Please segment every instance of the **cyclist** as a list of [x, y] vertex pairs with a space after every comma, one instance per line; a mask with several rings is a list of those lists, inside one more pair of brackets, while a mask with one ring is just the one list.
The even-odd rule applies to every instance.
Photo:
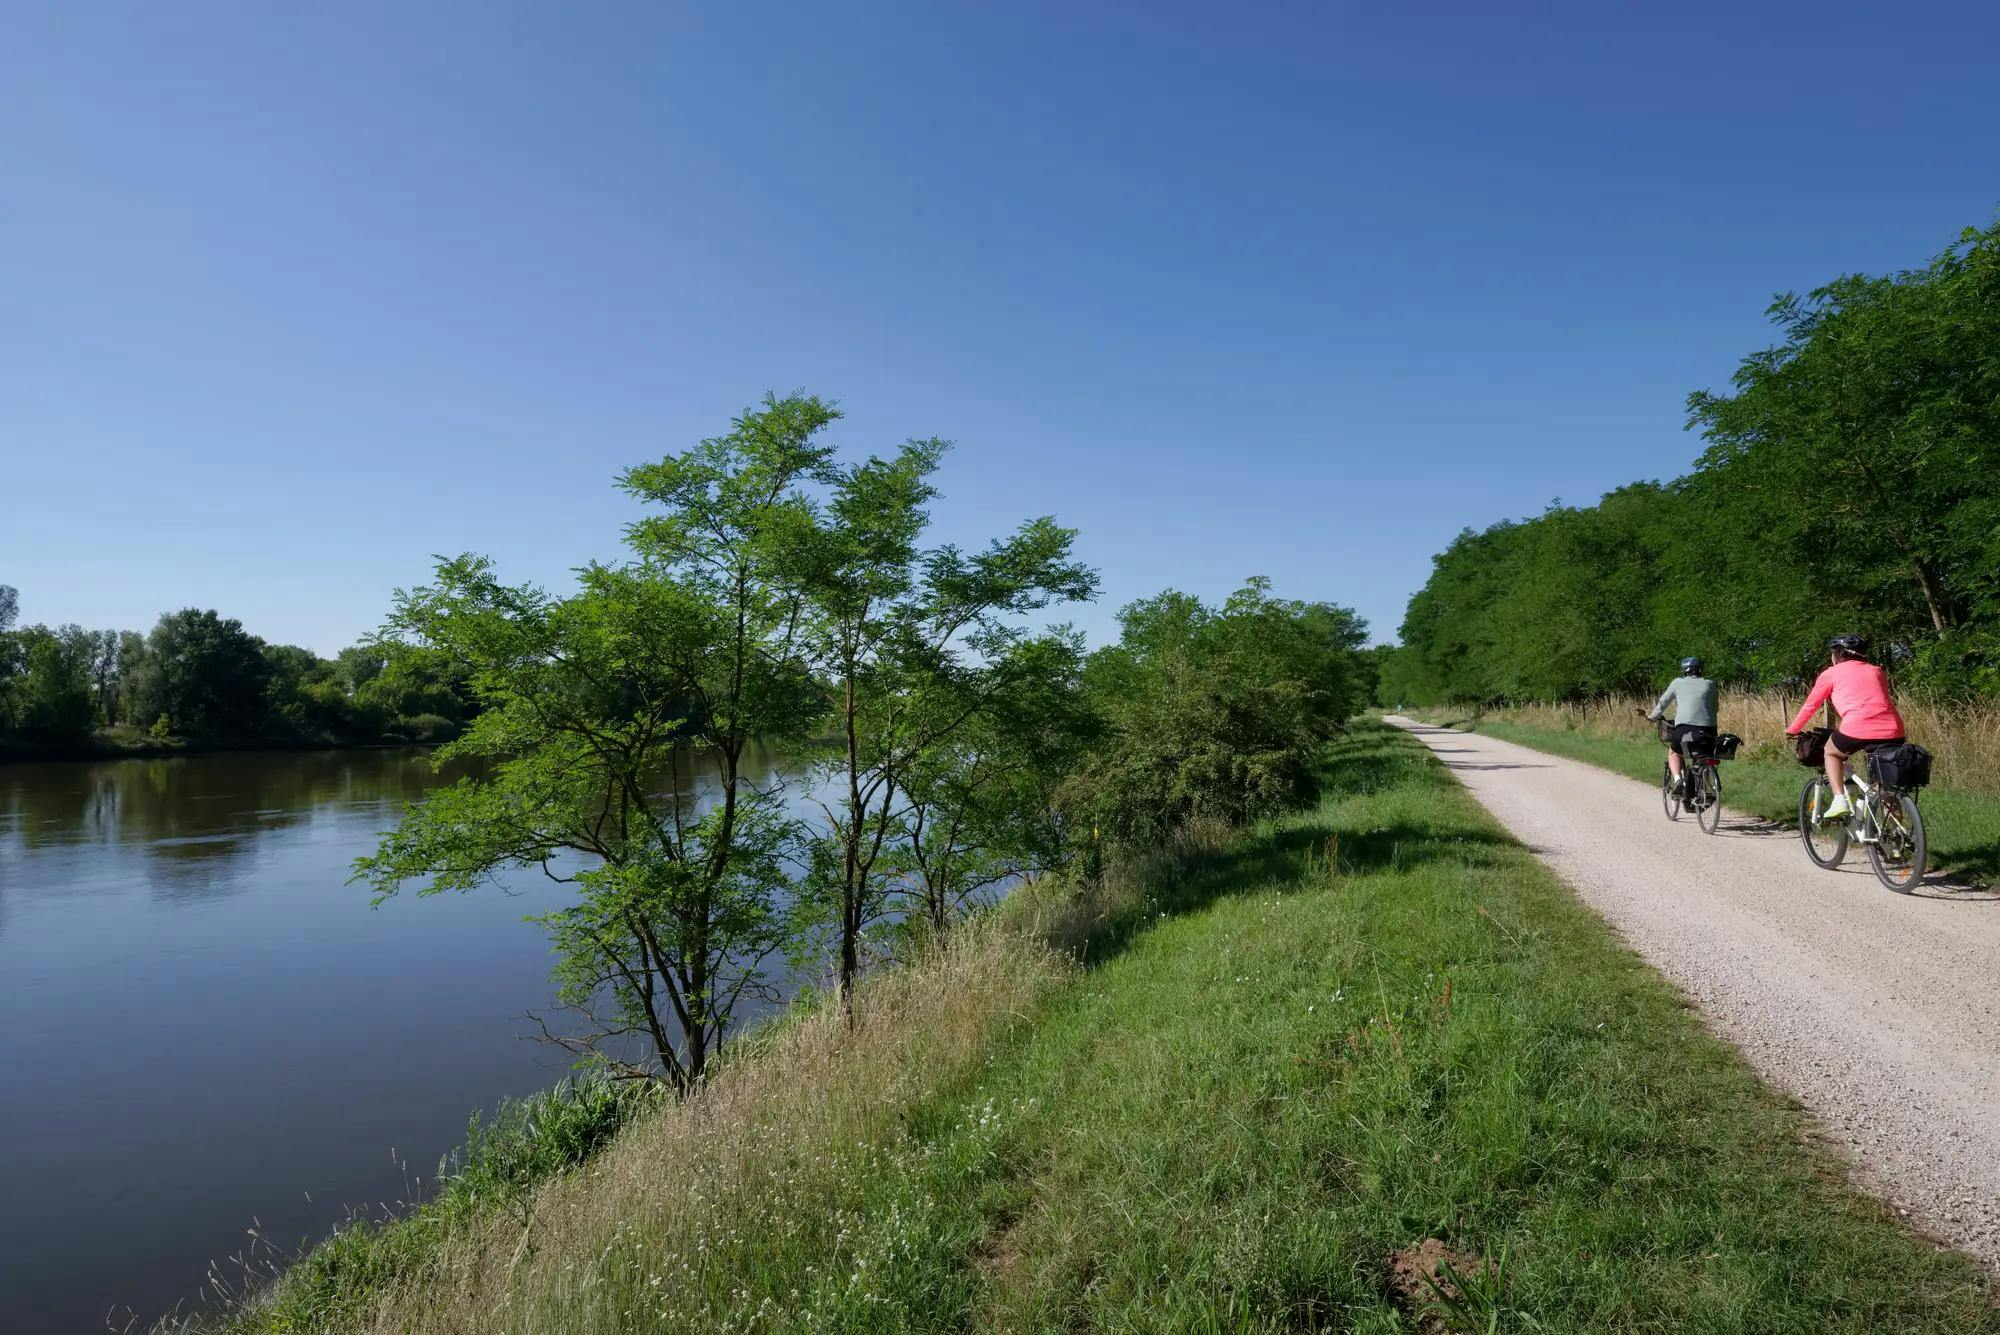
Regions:
[[1798, 736], [1818, 709], [1830, 699], [1839, 725], [1832, 731], [1825, 749], [1825, 770], [1834, 795], [1831, 803], [1820, 819], [1839, 819], [1851, 814], [1845, 780], [1845, 760], [1858, 750], [1901, 744], [1905, 739], [1905, 726], [1892, 701], [1887, 675], [1879, 666], [1867, 661], [1869, 642], [1863, 635], [1848, 633], [1834, 636], [1829, 642], [1831, 665], [1820, 673], [1799, 712], [1787, 730], [1787, 736]]
[[1667, 762], [1671, 772], [1674, 789], [1678, 793], [1684, 789], [1682, 750], [1684, 737], [1693, 736], [1714, 739], [1717, 729], [1718, 685], [1704, 676], [1701, 658], [1690, 656], [1680, 661], [1681, 675], [1666, 688], [1647, 717], [1654, 720], [1660, 719], [1670, 704], [1674, 705], [1674, 720], [1664, 737], [1668, 750]]

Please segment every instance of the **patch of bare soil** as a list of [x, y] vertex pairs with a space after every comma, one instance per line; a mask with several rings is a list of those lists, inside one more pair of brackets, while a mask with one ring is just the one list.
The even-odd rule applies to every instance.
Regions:
[[1448, 1330], [1443, 1321], [1424, 1310], [1437, 1299], [1439, 1290], [1454, 1298], [1462, 1297], [1461, 1291], [1442, 1273], [1441, 1264], [1446, 1263], [1460, 1275], [1472, 1275], [1480, 1265], [1479, 1260], [1451, 1249], [1439, 1238], [1427, 1238], [1419, 1243], [1397, 1250], [1390, 1255], [1387, 1284], [1391, 1297], [1402, 1310], [1417, 1321], [1417, 1329], [1430, 1335]]

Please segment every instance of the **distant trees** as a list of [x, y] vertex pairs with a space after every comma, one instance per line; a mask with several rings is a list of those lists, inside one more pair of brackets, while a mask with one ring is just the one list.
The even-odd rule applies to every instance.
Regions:
[[1826, 637], [1845, 628], [1872, 634], [1905, 684], [1954, 695], [2000, 693], [2000, 356], [2000, 227], [1969, 232], [1925, 268], [1881, 277], [1846, 276], [1804, 297], [1781, 296], [1770, 309], [1783, 341], [1743, 360], [1730, 394], [1691, 394], [1688, 421], [1710, 441], [1692, 473], [1670, 484], [1634, 483], [1588, 508], [1553, 506], [1540, 517], [1459, 535], [1407, 609], [1400, 650], [1383, 662], [1380, 700], [1561, 698], [1656, 686], [1683, 654], [1700, 654], [1725, 679], [1756, 686], [1808, 675], [1822, 661]]
[[85, 741], [95, 729], [122, 727], [159, 737], [238, 743], [276, 741], [339, 743], [393, 740], [434, 741], [458, 731], [474, 706], [462, 680], [413, 668], [386, 675], [380, 648], [359, 645], [330, 662], [299, 646], [268, 645], [213, 610], [187, 609], [163, 616], [149, 634], [75, 627], [18, 626], [18, 595], [6, 587], [0, 600], [0, 742], [10, 737], [60, 750]]
[[68, 625], [53, 629], [33, 625], [16, 632], [20, 670], [13, 702], [13, 728], [26, 736], [44, 738], [69, 738], [88, 735], [96, 719], [92, 683], [93, 637], [78, 626]]

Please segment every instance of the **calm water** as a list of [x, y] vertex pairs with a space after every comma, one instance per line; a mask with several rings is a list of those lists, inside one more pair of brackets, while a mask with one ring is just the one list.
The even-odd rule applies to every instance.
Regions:
[[[100, 1330], [135, 1313], [148, 1320], [198, 1292], [207, 1265], [242, 1250], [251, 1224], [285, 1247], [319, 1236], [352, 1206], [397, 1200], [461, 1138], [470, 1109], [549, 1085], [567, 1069], [564, 1055], [520, 1037], [552, 997], [546, 939], [524, 916], [553, 907], [562, 891], [536, 872], [511, 877], [506, 889], [420, 900], [410, 891], [372, 911], [365, 888], [346, 884], [350, 864], [409, 802], [439, 782], [420, 751], [258, 753], [98, 763], [0, 765], [0, 1235], [0, 1328], [10, 1332]], [[760, 756], [764, 778], [781, 767]]]

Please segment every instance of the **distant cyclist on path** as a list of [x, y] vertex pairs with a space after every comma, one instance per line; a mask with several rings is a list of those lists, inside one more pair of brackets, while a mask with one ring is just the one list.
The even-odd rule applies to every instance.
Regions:
[[1893, 703], [1886, 672], [1867, 660], [1869, 641], [1859, 634], [1840, 634], [1828, 641], [1832, 664], [1820, 673], [1799, 712], [1787, 730], [1787, 736], [1797, 736], [1823, 704], [1831, 700], [1838, 724], [1828, 739], [1823, 760], [1834, 798], [1820, 818], [1827, 821], [1848, 816], [1851, 810], [1845, 782], [1845, 760], [1859, 749], [1901, 744], [1905, 739], [1905, 725]]
[[1690, 656], [1680, 662], [1681, 675], [1666, 688], [1647, 717], [1659, 721], [1671, 703], [1674, 709], [1673, 723], [1664, 736], [1668, 751], [1667, 760], [1676, 792], [1684, 792], [1682, 748], [1684, 739], [1690, 735], [1713, 739], [1717, 730], [1718, 686], [1703, 675], [1703, 664], [1701, 658]]

